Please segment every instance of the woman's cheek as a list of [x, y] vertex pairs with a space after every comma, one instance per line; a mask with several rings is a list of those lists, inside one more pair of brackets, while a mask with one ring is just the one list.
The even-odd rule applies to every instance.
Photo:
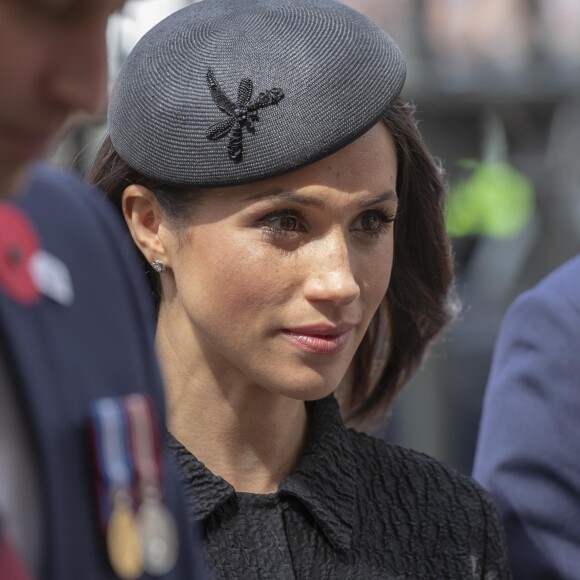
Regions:
[[392, 253], [380, 260], [375, 260], [372, 264], [365, 268], [359, 279], [359, 284], [368, 304], [376, 308], [384, 297], [389, 286], [392, 268]]
[[238, 316], [245, 311], [250, 314], [266, 302], [277, 277], [268, 266], [264, 259], [257, 256], [251, 256], [244, 252], [229, 251], [226, 255], [215, 256], [210, 266], [211, 284], [214, 290], [214, 299], [219, 304], [223, 305], [224, 310], [233, 311], [234, 315]]

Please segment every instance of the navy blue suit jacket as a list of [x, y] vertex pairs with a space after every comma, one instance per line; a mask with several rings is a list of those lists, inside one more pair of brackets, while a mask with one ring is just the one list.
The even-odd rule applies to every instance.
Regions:
[[[19, 394], [37, 453], [45, 520], [43, 579], [60, 580], [116, 579], [109, 565], [98, 525], [88, 439], [87, 414], [89, 403], [96, 398], [142, 392], [153, 396], [160, 421], [165, 420], [162, 384], [153, 349], [154, 312], [123, 228], [118, 217], [101, 196], [67, 173], [38, 166], [26, 194], [14, 201], [36, 226], [43, 248], [63, 261], [70, 271], [75, 294], [74, 304], [64, 306], [46, 297], [33, 307], [22, 306], [0, 291], [0, 326], [4, 356]], [[182, 546], [178, 565], [166, 578], [184, 580], [199, 578], [200, 553], [187, 523], [176, 472], [166, 456], [166, 491], [168, 504], [178, 519]]]
[[486, 395], [473, 475], [491, 492], [506, 528], [509, 549], [515, 579], [580, 579], [580, 255], [554, 272], [536, 287], [521, 296], [507, 313], [498, 340]]

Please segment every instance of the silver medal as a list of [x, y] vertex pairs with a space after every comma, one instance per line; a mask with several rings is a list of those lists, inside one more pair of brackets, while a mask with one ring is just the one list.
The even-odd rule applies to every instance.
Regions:
[[173, 569], [176, 563], [179, 552], [179, 537], [176, 524], [173, 515], [155, 494], [148, 493], [139, 510], [137, 516], [143, 552], [143, 564], [145, 571], [154, 576], [163, 576]]

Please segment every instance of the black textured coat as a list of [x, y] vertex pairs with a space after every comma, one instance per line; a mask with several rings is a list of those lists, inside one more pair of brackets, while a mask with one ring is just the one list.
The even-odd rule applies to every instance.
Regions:
[[485, 492], [472, 480], [457, 473], [425, 455], [391, 445], [344, 427], [334, 397], [308, 404], [311, 415], [311, 436], [299, 465], [280, 485], [277, 493], [265, 495], [237, 493], [229, 483], [213, 474], [169, 434], [169, 446], [176, 456], [186, 485], [191, 519], [204, 523], [208, 564], [216, 579], [414, 579], [506, 579], [511, 577], [507, 563], [501, 526]]

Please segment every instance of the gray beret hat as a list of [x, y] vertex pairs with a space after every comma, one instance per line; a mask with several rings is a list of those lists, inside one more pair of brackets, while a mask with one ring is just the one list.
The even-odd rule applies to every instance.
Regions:
[[356, 140], [377, 122], [399, 94], [405, 81], [405, 63], [398, 47], [383, 30], [361, 14], [333, 0], [202, 0], [174, 13], [149, 31], [138, 43], [122, 67], [112, 91], [109, 107], [109, 132], [114, 147], [123, 160], [145, 176], [173, 184], [208, 187], [234, 185], [283, 174], [323, 158]]

